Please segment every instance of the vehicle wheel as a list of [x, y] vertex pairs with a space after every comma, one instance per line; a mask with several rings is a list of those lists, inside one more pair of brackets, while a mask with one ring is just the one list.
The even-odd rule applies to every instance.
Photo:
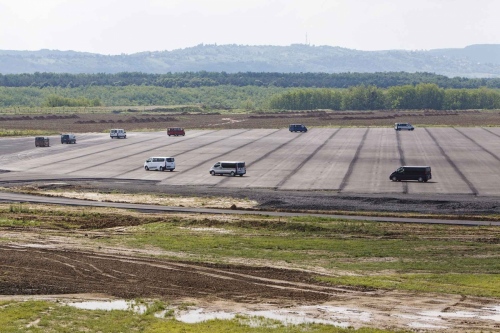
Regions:
[[210, 174], [213, 176], [215, 176], [215, 172], [214, 171], [210, 171]]
[[162, 166], [160, 166], [159, 171], [164, 171], [164, 167]]
[[418, 180], [419, 182], [423, 182], [425, 180], [421, 177], [419, 177]]
[[230, 176], [234, 177], [235, 176], [235, 172], [233, 171], [231, 171], [230, 174]]
[[397, 177], [395, 176], [394, 176], [390, 179], [395, 182], [396, 180], [397, 182]]
[[175, 169], [171, 169], [169, 171], [171, 172]]
[[425, 178], [424, 182], [428, 182], [427, 178], [426, 180]]
[[146, 171], [150, 171], [149, 170], [148, 166], [146, 166], [144, 167]]
[[241, 177], [244, 175], [242, 174], [238, 175]]

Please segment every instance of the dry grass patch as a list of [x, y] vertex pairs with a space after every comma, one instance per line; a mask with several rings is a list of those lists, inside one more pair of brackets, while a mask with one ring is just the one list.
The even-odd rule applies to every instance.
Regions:
[[58, 197], [95, 201], [140, 204], [145, 204], [169, 206], [179, 207], [202, 208], [211, 208], [228, 209], [236, 207], [240, 209], [252, 209], [258, 206], [258, 201], [246, 199], [240, 199], [225, 197], [184, 197], [180, 196], [164, 195], [112, 193], [90, 192], [71, 190], [42, 190], [37, 187], [29, 186], [30, 187], [10, 188], [10, 191], [40, 195]]

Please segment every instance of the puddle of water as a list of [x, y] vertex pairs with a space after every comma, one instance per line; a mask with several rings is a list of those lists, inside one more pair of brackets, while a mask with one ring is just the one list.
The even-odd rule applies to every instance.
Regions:
[[146, 310], [146, 306], [141, 304], [141, 306], [134, 301], [116, 300], [114, 301], [89, 301], [79, 302], [67, 303], [67, 305], [81, 309], [92, 310], [103, 310], [108, 311], [115, 310], [132, 311], [136, 312], [140, 314], [144, 313]]
[[[266, 323], [263, 319], [275, 320], [285, 325], [294, 325], [314, 323], [346, 328], [360, 322], [369, 323], [373, 318], [372, 314], [365, 311], [343, 307], [327, 306], [304, 306], [294, 308], [267, 310], [233, 312], [229, 311], [212, 311], [199, 308], [182, 311], [173, 308], [169, 311], [175, 310], [175, 319], [182, 322], [191, 324], [211, 320], [232, 320], [238, 315], [247, 316], [249, 319], [241, 319], [244, 323], [253, 327], [260, 327]], [[475, 318], [487, 320], [500, 321], [500, 306], [493, 306], [471, 311], [444, 312], [436, 311], [425, 311], [414, 314], [402, 313], [392, 315], [397, 317], [407, 319], [407, 326], [416, 329], [446, 329], [444, 318]], [[116, 310], [131, 311], [141, 314], [147, 310], [147, 304], [138, 304], [134, 301], [118, 300], [111, 301], [91, 301], [67, 303], [67, 305], [82, 309], [93, 310]], [[166, 310], [155, 314], [158, 317], [165, 317]]]
[[188, 311], [174, 317], [179, 321], [186, 323], [197, 323], [210, 320], [218, 319], [225, 320], [230, 320], [235, 318], [235, 313], [226, 312], [222, 311], [212, 312], [204, 312], [203, 308]]
[[[263, 318], [278, 321], [286, 325], [295, 325], [311, 323], [330, 325], [346, 328], [352, 324], [348, 320], [357, 320], [368, 323], [371, 319], [371, 313], [341, 307], [325, 306], [305, 306], [294, 309], [281, 309], [273, 310], [251, 311], [239, 313], [240, 315]], [[187, 323], [196, 323], [214, 319], [234, 319], [237, 313], [220, 311], [214, 312], [206, 311], [203, 309], [196, 309], [184, 312], [176, 316], [177, 320]], [[252, 326], [260, 326], [259, 320], [253, 320], [248, 323]], [[319, 311], [322, 314], [320, 319], [318, 315]]]

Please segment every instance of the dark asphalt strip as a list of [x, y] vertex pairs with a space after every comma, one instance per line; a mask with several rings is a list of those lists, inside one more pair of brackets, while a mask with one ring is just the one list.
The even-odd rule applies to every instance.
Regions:
[[[68, 158], [56, 161], [56, 162], [53, 161], [49, 163], [43, 164], [39, 164], [35, 167], [37, 168], [42, 166], [53, 165], [62, 162], [70, 161], [76, 159], [83, 157], [89, 156], [104, 152], [111, 151], [116, 149], [116, 147], [112, 147], [112, 148], [107, 149], [82, 155], [80, 155], [76, 157]], [[135, 145], [154, 140], [159, 138], [154, 138], [152, 139], [148, 139], [137, 142], [130, 143], [119, 147], [123, 147]], [[33, 170], [33, 167], [32, 169], [29, 170]]]
[[65, 198], [61, 197], [49, 197], [14, 193], [4, 192], [0, 192], [0, 201], [21, 203], [25, 202], [75, 206], [98, 207], [109, 207], [123, 209], [130, 209], [145, 212], [191, 213], [201, 214], [250, 215], [275, 216], [289, 217], [306, 216], [311, 216], [336, 219], [362, 221], [401, 223], [436, 224], [475, 226], [500, 226], [500, 222], [496, 221], [455, 220], [426, 219], [420, 218], [407, 218], [387, 217], [363, 216], [301, 213], [265, 211], [261, 211], [222, 209], [196, 208], [163, 206], [143, 204], [135, 204], [111, 202], [104, 202]]
[[461, 131], [456, 128], [453, 128], [457, 131], [480, 148], [480, 149], [484, 151], [490, 155], [495, 159], [498, 161], [500, 161], [500, 157], [495, 154], [486, 148], [484, 147], [475, 140]]
[[343, 190], [347, 184], [350, 178], [353, 171], [354, 166], [358, 159], [359, 155], [360, 152], [363, 146], [369, 131], [369, 127], [365, 132], [359, 145], [355, 153], [353, 158], [350, 163], [347, 171], [339, 187], [339, 192]]
[[308, 162], [337, 134], [340, 130], [340, 128], [339, 128], [329, 136], [330, 137], [326, 140], [319, 146], [306, 158], [290, 173], [279, 182], [276, 186], [276, 188], [280, 188], [282, 186], [294, 175]]
[[[230, 153], [238, 150], [265, 138], [273, 134], [279, 130], [277, 130], [251, 141], [243, 145], [242, 145], [230, 150], [216, 156], [211, 157], [189, 168], [185, 169], [180, 172], [173, 175], [173, 176], [167, 178], [169, 179], [173, 178], [185, 172], [187, 172], [203, 165], [212, 161], [214, 161]], [[228, 137], [224, 139], [228, 140]]]
[[[149, 151], [164, 147], [171, 146], [200, 137], [201, 136], [207, 135], [214, 132], [214, 131], [206, 133], [192, 137], [187, 138], [183, 140], [176, 141], [166, 144], [159, 145], [154, 147], [148, 147], [148, 150], [143, 151], [136, 153], [131, 154], [117, 158], [112, 160], [113, 164], [114, 162], [130, 158], [131, 156], [135, 156], [140, 154], [144, 154]], [[66, 174], [70, 174], [98, 166], [103, 165], [110, 163], [110, 161], [100, 163], [96, 164], [72, 171]], [[142, 167], [138, 168], [135, 168], [126, 172], [113, 176], [118, 178], [118, 176], [143, 168]], [[100, 153], [103, 151], [100, 151], [89, 155], [97, 154], [95, 153]], [[151, 140], [144, 140], [146, 141], [141, 141], [141, 143], [147, 141]], [[81, 155], [86, 157], [88, 155]], [[196, 149], [200, 147], [199, 145]], [[76, 157], [78, 158], [82, 156]], [[159, 138], [154, 138], [157, 139]]]
[[[404, 156], [404, 152], [402, 148], [400, 135], [400, 131], [395, 131], [396, 133], [397, 145], [400, 158], [400, 162], [401, 166], [405, 166], [406, 164], [405, 158]], [[403, 194], [407, 194], [408, 192], [408, 183], [404, 182], [403, 183]]]
[[440, 151], [447, 161], [457, 173], [460, 177], [468, 186], [471, 191], [471, 194], [476, 195], [478, 194], [478, 192], [474, 185], [470, 182], [446, 153], [432, 133], [426, 128], [424, 128], [424, 129], [429, 135], [432, 139]]

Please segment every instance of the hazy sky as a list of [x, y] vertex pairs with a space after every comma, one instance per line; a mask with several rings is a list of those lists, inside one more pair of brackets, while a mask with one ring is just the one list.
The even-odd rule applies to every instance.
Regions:
[[37, 50], [44, 49], [81, 51], [104, 54], [128, 54], [146, 51], [160, 51], [191, 47], [200, 44], [287, 45], [307, 42], [312, 45], [337, 46], [361, 50], [375, 50], [398, 49], [416, 50], [467, 46], [473, 44], [491, 43], [500, 44], [500, 0], [161, 0], [0, 0], [0, 50]]

